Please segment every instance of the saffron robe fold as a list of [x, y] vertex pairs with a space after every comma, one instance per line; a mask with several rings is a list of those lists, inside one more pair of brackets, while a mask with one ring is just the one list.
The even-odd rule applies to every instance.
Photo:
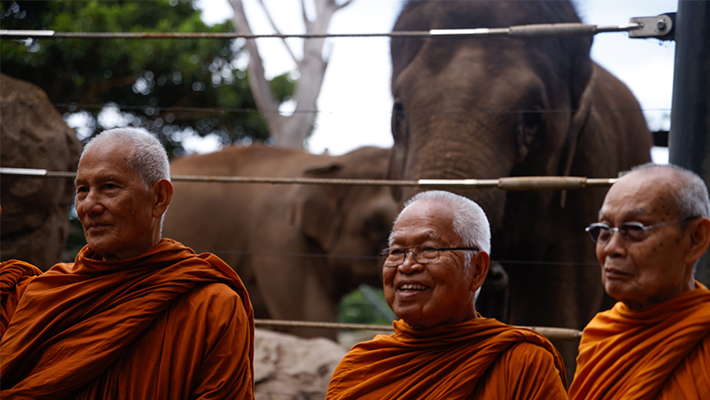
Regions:
[[394, 322], [395, 333], [390, 335], [377, 335], [373, 340], [356, 345], [340, 362], [331, 378], [326, 399], [499, 399], [566, 399], [566, 381], [563, 362], [558, 352], [546, 338], [531, 330], [506, 325], [495, 320], [478, 317], [460, 324], [440, 326], [422, 330], [415, 330], [403, 320]]
[[56, 265], [33, 281], [22, 296], [0, 346], [1, 398], [6, 399], [20, 398], [47, 399], [103, 399], [114, 398], [137, 399], [198, 399], [253, 398], [253, 360], [254, 326], [252, 309], [245, 287], [234, 271], [214, 254], [197, 254], [174, 240], [165, 239], [139, 257], [117, 261], [104, 261], [85, 246], [78, 255], [75, 263]]
[[696, 288], [668, 301], [645, 308], [635, 312], [619, 302], [610, 310], [597, 314], [584, 330], [580, 343], [575, 376], [570, 389], [570, 399], [674, 399], [710, 399], [710, 290], [696, 281]]
[[42, 271], [38, 268], [26, 262], [17, 260], [10, 260], [0, 263], [0, 339], [4, 334], [21, 296], [29, 283], [37, 276], [41, 275]]

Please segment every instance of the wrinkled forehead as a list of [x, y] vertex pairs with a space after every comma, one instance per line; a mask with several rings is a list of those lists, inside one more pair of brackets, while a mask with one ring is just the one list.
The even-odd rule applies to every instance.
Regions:
[[89, 177], [97, 177], [107, 175], [117, 175], [115, 174], [129, 175], [138, 174], [128, 164], [128, 159], [131, 149], [127, 144], [115, 141], [110, 143], [105, 141], [85, 150], [79, 163], [77, 173], [77, 179], [83, 179]]
[[599, 213], [600, 217], [605, 216], [623, 214], [630, 217], [640, 216], [674, 217], [676, 212], [674, 198], [677, 194], [678, 188], [676, 178], [672, 172], [665, 169], [648, 169], [635, 171], [621, 178], [609, 189]]
[[422, 243], [428, 241], [439, 241], [442, 237], [440, 233], [433, 229], [428, 229], [424, 228], [420, 230], [404, 229], [399, 229], [395, 228], [392, 232], [392, 239], [394, 243], [401, 241], [414, 241]]
[[110, 156], [116, 159], [120, 159], [125, 162], [134, 154], [135, 147], [128, 139], [117, 137], [100, 137], [89, 143], [85, 147], [80, 160], [80, 165], [83, 160], [87, 158], [106, 158]]
[[458, 237], [453, 230], [453, 219], [449, 204], [426, 200], [419, 200], [409, 205], [400, 215], [394, 225], [391, 237], [391, 243], [397, 243], [411, 245], [419, 244], [427, 242], [456, 242]]

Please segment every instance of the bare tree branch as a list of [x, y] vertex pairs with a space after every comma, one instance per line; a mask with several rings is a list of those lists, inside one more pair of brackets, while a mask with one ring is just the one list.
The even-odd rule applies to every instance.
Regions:
[[[263, 10], [266, 15], [270, 25], [274, 29], [277, 34], [283, 34], [276, 25], [272, 17], [263, 0], [258, 0]], [[285, 38], [281, 38], [282, 41], [286, 49], [294, 63], [297, 64], [298, 60], [295, 55], [292, 51]]]
[[346, 0], [344, 3], [338, 6], [337, 5], [337, 10], [339, 10], [347, 6], [352, 3], [353, 0]]
[[304, 23], [308, 23], [310, 21], [307, 16], [305, 0], [301, 0], [301, 12]]
[[[280, 122], [278, 118], [274, 118], [278, 109], [278, 103], [274, 96], [269, 83], [265, 77], [263, 64], [255, 40], [246, 40], [245, 47], [249, 53], [248, 77], [250, 86], [257, 106], [267, 124], [268, 129], [272, 133], [280, 130]], [[247, 34], [251, 34], [252, 32], [244, 11], [242, 0], [228, 0], [234, 11], [233, 23], [237, 31]]]
[[[303, 39], [303, 57], [298, 61], [286, 43], [287, 50], [296, 63], [300, 76], [294, 90], [293, 98], [296, 102], [294, 113], [286, 117], [277, 112], [279, 106], [264, 75], [263, 63], [254, 40], [247, 40], [245, 47], [250, 53], [249, 70], [249, 82], [258, 107], [269, 128], [271, 136], [278, 147], [303, 148], [305, 140], [311, 132], [316, 115], [311, 111], [316, 109], [316, 102], [322, 86], [330, 54], [325, 54], [324, 49], [325, 39]], [[334, 13], [353, 1], [348, 0], [339, 6], [332, 0], [313, 0], [317, 17], [311, 21], [307, 16], [305, 0], [301, 0], [302, 16], [307, 33], [326, 33]], [[243, 9], [242, 0], [228, 0], [234, 11], [234, 25], [239, 32], [252, 33]], [[258, 0], [265, 12], [273, 29], [280, 33], [274, 22], [263, 0]]]

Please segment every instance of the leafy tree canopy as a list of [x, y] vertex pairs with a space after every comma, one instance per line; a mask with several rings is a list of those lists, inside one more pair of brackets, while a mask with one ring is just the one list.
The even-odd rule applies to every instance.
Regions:
[[[171, 153], [179, 154], [185, 130], [191, 128], [199, 135], [217, 134], [224, 145], [245, 138], [265, 141], [269, 136], [263, 120], [258, 113], [246, 77], [246, 62], [238, 69], [242, 49], [231, 40], [209, 39], [56, 39], [4, 40], [0, 41], [0, 70], [9, 75], [35, 83], [46, 91], [51, 100], [63, 114], [81, 112], [90, 117], [88, 137], [109, 126], [99, 116], [107, 107], [120, 110], [121, 125], [141, 126], [157, 134]], [[125, 1], [90, 1], [25, 1], [3, 2], [0, 9], [0, 23], [2, 29], [49, 30], [60, 32], [234, 32], [231, 20], [209, 28], [202, 22], [192, 0]], [[281, 101], [291, 95], [295, 84], [284, 75], [271, 80]]]

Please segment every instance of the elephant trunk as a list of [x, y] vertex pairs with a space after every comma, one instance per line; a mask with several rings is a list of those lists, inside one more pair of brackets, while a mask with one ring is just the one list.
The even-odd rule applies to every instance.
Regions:
[[[497, 124], [476, 119], [469, 114], [463, 114], [454, 119], [449, 115], [435, 115], [427, 121], [417, 121], [414, 117], [409, 125], [421, 127], [421, 132], [412, 131], [409, 137], [408, 149], [404, 167], [403, 179], [496, 179], [503, 176], [508, 176], [514, 164], [514, 144], [490, 132], [490, 127]], [[506, 192], [495, 189], [486, 189], [471, 187], [457, 187], [445, 189], [473, 200], [483, 208], [489, 220], [494, 233], [502, 227], [506, 200]], [[403, 190], [402, 200], [410, 198], [417, 193], [431, 189], [422, 187], [414, 187]]]

